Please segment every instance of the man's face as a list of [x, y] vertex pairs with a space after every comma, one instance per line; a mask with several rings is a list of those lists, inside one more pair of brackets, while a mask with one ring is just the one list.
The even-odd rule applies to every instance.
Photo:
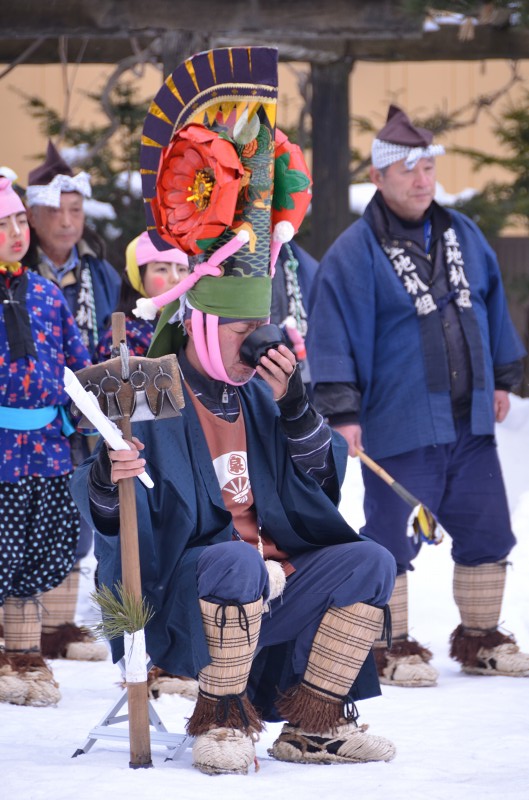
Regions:
[[36, 232], [40, 243], [45, 253], [60, 253], [66, 259], [74, 246], [79, 242], [82, 236], [85, 221], [82, 196], [76, 192], [61, 192], [60, 208], [56, 208], [40, 205], [36, 205], [30, 209], [30, 221]]
[[252, 332], [266, 323], [266, 321], [234, 320], [235, 321], [218, 325], [219, 341], [221, 354], [226, 373], [231, 381], [238, 383], [243, 383], [250, 379], [253, 372], [252, 368], [240, 360], [240, 348], [245, 338]]
[[415, 221], [420, 219], [431, 203], [435, 194], [436, 179], [435, 160], [431, 158], [421, 158], [414, 168], [410, 170], [405, 167], [404, 160], [393, 163], [383, 171], [371, 167], [370, 178], [380, 191], [388, 207], [400, 218], [409, 221]]
[[[220, 352], [225, 371], [229, 379], [235, 383], [244, 383], [252, 377], [254, 369], [240, 360], [240, 347], [247, 336], [259, 327], [266, 324], [266, 320], [233, 320], [233, 322], [218, 324], [218, 332]], [[191, 320], [187, 318], [184, 323], [189, 340], [186, 349], [190, 362], [201, 374], [208, 375], [201, 363], [195, 346]]]

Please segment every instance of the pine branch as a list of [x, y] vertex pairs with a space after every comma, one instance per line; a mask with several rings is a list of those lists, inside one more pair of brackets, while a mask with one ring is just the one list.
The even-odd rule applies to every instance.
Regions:
[[93, 634], [100, 639], [112, 640], [121, 636], [125, 633], [131, 634], [137, 631], [144, 629], [154, 614], [153, 609], [145, 602], [144, 597], [138, 600], [130, 591], [126, 591], [120, 581], [115, 586], [116, 594], [106, 585], [90, 594], [91, 600], [98, 606], [102, 613], [102, 621], [92, 629]]

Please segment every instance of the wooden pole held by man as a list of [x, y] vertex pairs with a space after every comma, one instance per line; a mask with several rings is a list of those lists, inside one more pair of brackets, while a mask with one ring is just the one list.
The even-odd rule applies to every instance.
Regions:
[[[141, 576], [134, 478], [127, 478], [119, 481], [120, 521], [120, 538], [122, 569], [122, 580], [124, 592], [129, 594], [140, 604], [142, 600]], [[148, 703], [147, 670], [144, 681], [131, 683], [127, 682], [127, 691], [129, 726], [130, 758], [129, 767], [134, 768], [152, 767]], [[119, 350], [121, 344], [126, 342], [125, 314], [116, 311], [112, 316], [112, 347]], [[125, 409], [124, 416], [116, 422], [126, 440], [131, 441], [131, 429], [130, 414]]]

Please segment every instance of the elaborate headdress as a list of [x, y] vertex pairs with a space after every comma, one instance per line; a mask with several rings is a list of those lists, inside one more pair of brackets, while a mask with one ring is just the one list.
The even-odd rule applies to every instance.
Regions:
[[49, 141], [46, 158], [43, 164], [31, 171], [28, 176], [28, 186], [26, 192], [26, 199], [29, 206], [42, 205], [56, 208], [60, 207], [61, 192], [77, 192], [87, 199], [91, 196], [90, 176], [85, 172], [80, 172], [74, 176], [72, 169], [61, 156], [51, 141]]
[[277, 49], [260, 47], [236, 47], [209, 51], [193, 56], [178, 67], [155, 96], [144, 125], [140, 160], [148, 233], [158, 249], [178, 247], [192, 257], [192, 272], [171, 291], [153, 299], [139, 301], [138, 315], [154, 318], [156, 311], [165, 305], [151, 348], [154, 355], [176, 350], [179, 336], [176, 325], [165, 324], [174, 316], [183, 294], [192, 310], [192, 321], [198, 355], [210, 377], [227, 380], [218, 351], [217, 318], [268, 319], [270, 310], [271, 280], [281, 243], [290, 240], [300, 225], [310, 202], [311, 180], [300, 149], [276, 128], [277, 82]]
[[385, 125], [378, 133], [372, 144], [372, 164], [377, 169], [382, 169], [400, 160], [404, 160], [407, 169], [412, 170], [419, 160], [445, 154], [443, 145], [433, 145], [433, 133], [427, 129], [415, 126], [404, 112], [395, 105], [390, 105]]

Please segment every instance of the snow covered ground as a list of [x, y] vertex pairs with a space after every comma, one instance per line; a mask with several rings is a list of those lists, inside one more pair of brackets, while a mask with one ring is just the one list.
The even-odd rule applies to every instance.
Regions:
[[[271, 760], [266, 753], [281, 725], [270, 725], [257, 746], [260, 769], [245, 776], [205, 776], [192, 768], [189, 749], [175, 761], [165, 761], [167, 749], [152, 745], [153, 769], [130, 770], [128, 743], [98, 739], [90, 751], [73, 759], [72, 754], [86, 743], [90, 729], [99, 723], [121, 695], [119, 669], [110, 663], [51, 662], [62, 693], [62, 701], [53, 709], [0, 705], [0, 797], [29, 800], [92, 800], [103, 797], [119, 800], [153, 797], [157, 800], [210, 800], [231, 800], [251, 794], [252, 800], [318, 800], [344, 797], [370, 800], [384, 796], [393, 800], [489, 800], [527, 800], [529, 796], [529, 680], [464, 676], [448, 656], [448, 636], [459, 621], [451, 594], [450, 543], [446, 540], [438, 547], [424, 548], [410, 577], [411, 634], [434, 651], [434, 664], [441, 674], [437, 688], [409, 689], [385, 687], [382, 697], [360, 703], [361, 723], [369, 723], [371, 731], [393, 739], [398, 749], [394, 762], [345, 766], [288, 765]], [[505, 629], [515, 632], [520, 646], [529, 651], [529, 401], [513, 397], [511, 414], [496, 432], [518, 544], [512, 553], [502, 617]], [[356, 527], [362, 523], [362, 489], [358, 461], [350, 461], [341, 510]], [[169, 732], [182, 732], [184, 720], [192, 711], [191, 701], [162, 695], [153, 705]], [[93, 558], [87, 557], [77, 620], [87, 624], [92, 614], [87, 596], [92, 587]]]

